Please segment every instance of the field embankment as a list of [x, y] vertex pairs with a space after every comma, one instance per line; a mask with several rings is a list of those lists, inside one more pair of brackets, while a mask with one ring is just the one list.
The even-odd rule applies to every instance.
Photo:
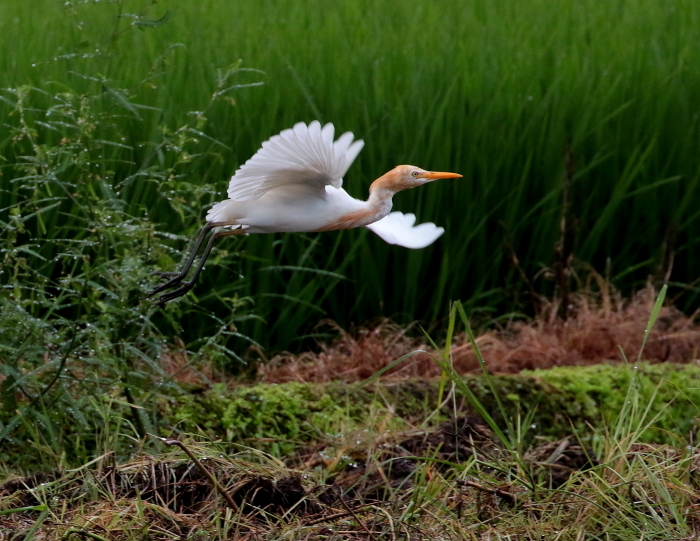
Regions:
[[[469, 400], [452, 386], [442, 398], [439, 383], [413, 382], [368, 385], [360, 389], [347, 384], [280, 384], [227, 389], [223, 384], [199, 393], [174, 398], [163, 408], [181, 440], [161, 439], [159, 454], [138, 454], [122, 461], [110, 450], [79, 469], [45, 472], [0, 483], [0, 533], [41, 536], [48, 540], [81, 537], [96, 539], [128, 539], [137, 534], [158, 540], [179, 537], [210, 539], [330, 538], [335, 539], [423, 539], [429, 537], [492, 539], [554, 535], [561, 539], [633, 539], [662, 536], [691, 540], [698, 530], [698, 454], [694, 445], [700, 388], [700, 367], [643, 364], [635, 368], [617, 365], [559, 369], [490, 378], [470, 377], [464, 380], [473, 393]], [[178, 433], [196, 420], [201, 428], [196, 436]], [[487, 420], [477, 414], [470, 403], [475, 397], [484, 408]]]

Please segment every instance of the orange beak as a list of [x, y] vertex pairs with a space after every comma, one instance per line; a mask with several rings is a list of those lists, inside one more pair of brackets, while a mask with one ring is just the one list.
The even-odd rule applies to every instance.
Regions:
[[463, 175], [449, 172], [427, 172], [420, 175], [420, 177], [431, 180], [443, 179], [452, 178], [462, 178]]

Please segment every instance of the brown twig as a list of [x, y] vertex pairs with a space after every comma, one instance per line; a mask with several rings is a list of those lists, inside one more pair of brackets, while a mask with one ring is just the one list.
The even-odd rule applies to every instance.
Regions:
[[353, 517], [360, 525], [366, 532], [373, 541], [378, 541], [374, 535], [364, 522], [363, 522], [350, 506], [340, 497], [340, 502]]
[[238, 511], [238, 507], [226, 490], [221, 486], [215, 478], [189, 449], [183, 443], [178, 440], [173, 439], [164, 440], [165, 446], [171, 446], [175, 445], [181, 448], [196, 465], [212, 484], [217, 491], [223, 496], [230, 508]]
[[514, 504], [517, 502], [517, 496], [509, 492], [497, 488], [493, 489], [479, 484], [475, 482], [469, 481], [459, 481], [458, 484], [471, 487], [476, 489], [490, 494], [499, 496], [509, 500]]
[[568, 139], [566, 151], [566, 171], [562, 193], [562, 200], [560, 218], [560, 236], [555, 245], [555, 251], [558, 260], [554, 265], [554, 270], [560, 302], [558, 316], [565, 321], [568, 317], [569, 303], [569, 279], [571, 262], [573, 258], [573, 229], [570, 218], [571, 198], [571, 193], [574, 177], [574, 157], [571, 138]]
[[[329, 522], [339, 518], [343, 518], [347, 516], [352, 516], [352, 512], [345, 511], [318, 518], [305, 523], [306, 526], [310, 526], [318, 524], [325, 522]], [[367, 507], [375, 507], [375, 504], [366, 504], [355, 507], [357, 509], [361, 509]]]
[[347, 516], [351, 516], [351, 513], [345, 512], [336, 513], [328, 516], [321, 517], [305, 523], [305, 526], [312, 526], [314, 525], [332, 521], [336, 519], [343, 518]]

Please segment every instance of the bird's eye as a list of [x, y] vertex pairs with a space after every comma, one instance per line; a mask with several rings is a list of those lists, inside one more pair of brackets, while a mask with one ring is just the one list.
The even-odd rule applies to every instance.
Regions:
[[414, 177], [418, 177], [419, 173], [418, 171], [414, 171], [410, 174]]

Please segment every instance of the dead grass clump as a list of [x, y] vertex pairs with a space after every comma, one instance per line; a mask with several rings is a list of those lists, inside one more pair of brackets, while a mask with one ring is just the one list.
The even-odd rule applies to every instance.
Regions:
[[[338, 327], [334, 322], [326, 321], [321, 323], [328, 325], [338, 332], [339, 336], [329, 344], [321, 343], [317, 352], [307, 352], [297, 355], [286, 353], [276, 356], [268, 364], [259, 366], [259, 375], [262, 381], [278, 383], [294, 381], [303, 382], [327, 382], [336, 380], [351, 381], [362, 381], [388, 365], [403, 355], [419, 350], [432, 351], [425, 343], [407, 335], [409, 329], [403, 328], [385, 318], [372, 327], [361, 329], [352, 334]], [[430, 377], [435, 374], [434, 363], [429, 353], [417, 353], [386, 373], [387, 378], [405, 379], [415, 377]]]
[[178, 338], [175, 339], [175, 347], [172, 348], [168, 347], [164, 348], [161, 358], [161, 366], [164, 372], [180, 385], [188, 388], [207, 387], [212, 383], [225, 381], [227, 376], [215, 369], [211, 362], [203, 362], [193, 363], [189, 356], [184, 343]]
[[[42, 536], [47, 532], [57, 532], [56, 538], [66, 539], [73, 535], [85, 535], [97, 539], [132, 539], [123, 533], [137, 531], [150, 532], [142, 537], [156, 540], [175, 539], [190, 539], [196, 531], [206, 539], [214, 539], [215, 519], [228, 504], [208, 479], [207, 473], [217, 479], [221, 490], [232, 497], [235, 506], [228, 511], [239, 519], [239, 532], [254, 532], [259, 530], [257, 524], [266, 517], [277, 517], [307, 515], [321, 512], [325, 509], [310, 494], [309, 482], [302, 478], [299, 472], [285, 468], [281, 463], [262, 454], [250, 453], [243, 459], [223, 455], [220, 450], [205, 447], [195, 443], [188, 447], [201, 457], [197, 464], [174, 453], [159, 456], [139, 455], [124, 464], [116, 464], [112, 453], [102, 456], [93, 467], [13, 479], [0, 485], [0, 541], [8, 531], [34, 524], [42, 525]], [[36, 505], [52, 511], [40, 516]]]
[[[608, 362], [620, 362], [624, 360], [621, 351], [628, 360], [634, 361], [639, 353], [657, 292], [649, 286], [626, 301], [617, 294], [604, 295], [588, 293], [571, 295], [566, 319], [558, 318], [559, 306], [555, 301], [545, 306], [540, 316], [530, 322], [515, 322], [502, 329], [488, 332], [478, 337], [476, 341], [490, 371], [501, 373], [515, 373], [528, 369], [543, 369], [559, 366], [580, 366]], [[697, 359], [700, 348], [700, 325], [672, 306], [664, 306], [649, 336], [643, 354], [644, 360], [651, 362], [689, 363]], [[452, 349], [455, 367], [463, 373], [479, 368], [476, 356], [469, 344], [462, 344]]]
[[[556, 300], [544, 305], [539, 316], [528, 322], [512, 322], [504, 327], [482, 333], [476, 340], [489, 370], [494, 373], [516, 373], [526, 369], [543, 369], [558, 366], [578, 366], [623, 361], [620, 347], [629, 361], [636, 359], [656, 296], [655, 291], [650, 285], [629, 299], [623, 299], [617, 294], [587, 292], [571, 295], [566, 320], [556, 316], [561, 310]], [[318, 351], [303, 353], [297, 356], [290, 354], [277, 355], [269, 364], [260, 367], [259, 374], [264, 382], [278, 383], [291, 381], [310, 382], [324, 382], [339, 380], [352, 382], [364, 380], [402, 356], [417, 350], [425, 351], [406, 359], [383, 375], [385, 379], [431, 378], [440, 376], [440, 369], [431, 356], [437, 354], [424, 341], [407, 336], [408, 330], [384, 319], [377, 324], [351, 334], [330, 323], [340, 334], [331, 344], [320, 343]], [[650, 362], [688, 363], [697, 359], [700, 351], [700, 325], [672, 306], [665, 306], [648, 338], [643, 357]], [[453, 363], [457, 371], [463, 374], [479, 370], [477, 357], [465, 335], [457, 335], [452, 348]]]
[[[475, 532], [493, 531], [495, 538], [542, 539], [564, 531], [563, 539], [579, 539], [583, 530], [592, 538], [603, 538], [608, 531], [620, 532], [619, 539], [637, 539], [641, 530], [652, 538], [696, 539], [698, 530], [697, 450], [675, 449], [664, 446], [602, 446], [609, 451], [599, 458], [571, 437], [555, 442], [539, 443], [527, 450], [521, 462], [493, 440], [493, 435], [480, 418], [465, 417], [448, 421], [437, 427], [398, 433], [364, 430], [317, 450], [320, 458], [339, 457], [341, 461], [314, 460], [306, 471], [286, 467], [280, 461], [251, 450], [229, 456], [219, 446], [188, 441], [186, 448], [199, 458], [193, 463], [176, 451], [157, 457], [138, 456], [124, 464], [115, 464], [111, 457], [56, 476], [44, 484], [40, 478], [27, 478], [0, 485], [0, 539], [44, 539], [52, 541], [86, 538], [102, 540], [244, 539], [248, 540], [283, 539], [476, 539]], [[236, 503], [230, 504], [197, 472], [204, 467]], [[194, 487], [198, 495], [184, 505], [174, 504]], [[39, 508], [18, 508], [18, 500]]]

